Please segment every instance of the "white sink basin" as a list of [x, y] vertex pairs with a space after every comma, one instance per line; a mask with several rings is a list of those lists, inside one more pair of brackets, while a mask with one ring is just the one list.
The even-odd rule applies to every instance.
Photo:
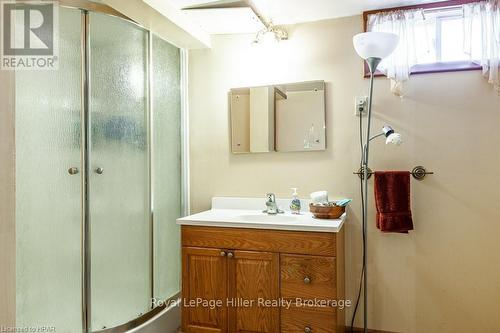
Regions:
[[[338, 219], [327, 220], [323, 219], [316, 219], [309, 211], [303, 212], [299, 215], [293, 214], [287, 209], [287, 204], [291, 199], [277, 199], [278, 206], [285, 210], [285, 214], [269, 215], [262, 212], [263, 206], [265, 207], [265, 200], [262, 198], [226, 198], [216, 197], [212, 199], [212, 209], [199, 213], [177, 219], [177, 224], [182, 225], [240, 228], [248, 228], [286, 230], [328, 232], [338, 232], [341, 228], [345, 220], [346, 214]], [[301, 199], [303, 207], [307, 209], [309, 202]]]
[[282, 222], [280, 223], [287, 222], [293, 222], [298, 220], [297, 216], [281, 214], [271, 215], [263, 213], [261, 214], [248, 214], [240, 215], [239, 217], [242, 221], [255, 222]]

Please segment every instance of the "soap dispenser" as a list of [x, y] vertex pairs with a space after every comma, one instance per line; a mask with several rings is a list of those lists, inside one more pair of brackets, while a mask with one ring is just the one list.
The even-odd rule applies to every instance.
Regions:
[[290, 209], [292, 214], [300, 214], [301, 207], [301, 203], [298, 197], [297, 188], [290, 188], [293, 190], [291, 203], [290, 204]]

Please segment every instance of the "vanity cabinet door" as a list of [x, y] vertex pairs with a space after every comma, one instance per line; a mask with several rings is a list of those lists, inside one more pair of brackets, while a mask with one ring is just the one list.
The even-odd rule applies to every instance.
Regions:
[[[183, 332], [190, 333], [223, 333], [227, 332], [227, 309], [226, 305], [227, 293], [227, 251], [222, 249], [187, 247], [182, 247], [183, 268], [182, 277], [183, 281], [182, 288], [182, 293], [184, 298], [184, 302], [182, 310], [182, 322]], [[202, 301], [207, 301], [212, 303], [206, 304], [198, 303]]]
[[280, 332], [280, 309], [276, 306], [263, 306], [265, 301], [271, 302], [279, 299], [279, 254], [267, 252], [241, 251], [231, 251], [231, 253], [228, 257], [228, 294], [229, 300], [233, 303], [228, 306], [228, 328], [230, 333], [276, 333]]

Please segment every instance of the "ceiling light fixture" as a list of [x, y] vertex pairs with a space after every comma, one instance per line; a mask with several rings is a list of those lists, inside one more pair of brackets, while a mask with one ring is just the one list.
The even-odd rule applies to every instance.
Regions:
[[256, 34], [253, 44], [266, 44], [270, 43], [277, 42], [288, 39], [288, 35], [287, 31], [281, 28], [275, 26], [270, 22], [264, 25], [267, 27], [261, 30]]
[[253, 44], [269, 44], [289, 39], [288, 38], [288, 34], [286, 30], [273, 24], [271, 20], [267, 20], [256, 7], [253, 0], [225, 0], [213, 1], [213, 0], [206, 3], [198, 4], [193, 6], [183, 7], [182, 10], [185, 11], [191, 10], [210, 9], [245, 8], [250, 8], [254, 13], [257, 18], [264, 26], [263, 30], [258, 31], [253, 41]]

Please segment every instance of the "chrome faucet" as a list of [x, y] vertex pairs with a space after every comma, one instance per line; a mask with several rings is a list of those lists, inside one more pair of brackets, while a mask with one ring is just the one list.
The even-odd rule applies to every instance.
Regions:
[[267, 200], [266, 202], [266, 206], [267, 208], [263, 212], [268, 214], [271, 215], [280, 214], [284, 213], [284, 211], [279, 209], [276, 202], [275, 196], [276, 195], [272, 193], [268, 193], [266, 196]]

